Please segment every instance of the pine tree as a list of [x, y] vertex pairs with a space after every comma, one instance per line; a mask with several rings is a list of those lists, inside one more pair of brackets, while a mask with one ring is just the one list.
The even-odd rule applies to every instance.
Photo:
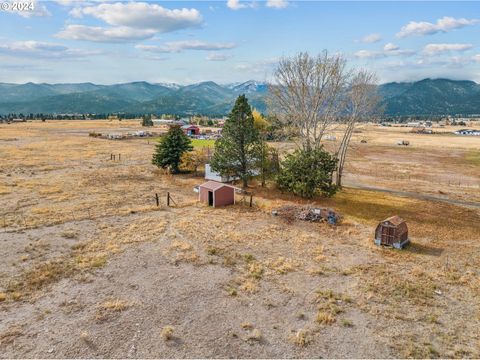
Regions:
[[184, 133], [180, 126], [175, 125], [170, 127], [169, 131], [165, 136], [161, 138], [159, 142], [156, 146], [155, 152], [152, 159], [153, 164], [164, 169], [169, 168], [172, 173], [176, 173], [179, 171], [179, 167], [182, 155], [186, 152], [194, 150], [191, 144], [191, 141]]
[[146, 127], [150, 127], [154, 125], [152, 119], [151, 120], [151, 115], [144, 115], [142, 118], [142, 126]]
[[241, 95], [237, 99], [233, 108], [226, 121], [222, 131], [222, 137], [215, 142], [215, 151], [211, 163], [212, 169], [224, 176], [237, 176], [242, 179], [243, 187], [247, 187], [249, 178], [252, 176], [262, 152], [262, 140], [257, 129], [254, 126], [254, 119], [252, 113], [251, 108], [245, 95]]

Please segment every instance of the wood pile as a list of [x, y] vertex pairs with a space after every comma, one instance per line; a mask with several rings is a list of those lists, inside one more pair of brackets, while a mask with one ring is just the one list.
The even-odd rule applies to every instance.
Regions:
[[272, 211], [272, 215], [282, 217], [286, 222], [291, 223], [295, 220], [307, 221], [314, 222], [320, 222], [325, 221], [331, 224], [337, 224], [340, 220], [340, 215], [333, 210], [329, 208], [322, 208], [311, 206], [305, 206], [285, 205], [278, 209]]

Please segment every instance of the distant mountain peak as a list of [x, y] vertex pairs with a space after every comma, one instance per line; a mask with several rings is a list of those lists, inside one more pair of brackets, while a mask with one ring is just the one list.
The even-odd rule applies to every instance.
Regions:
[[[238, 95], [246, 93], [251, 106], [263, 112], [266, 110], [265, 101], [268, 85], [264, 82], [253, 80], [229, 84], [219, 84], [213, 81], [204, 81], [196, 84], [182, 85], [171, 83], [151, 83], [143, 81], [109, 85], [97, 85], [89, 82], [77, 84], [36, 84], [32, 82], [24, 84], [10, 84], [0, 83], [0, 114], [17, 113], [100, 113], [122, 112], [139, 114], [144, 113], [174, 113], [180, 115], [196, 114], [213, 115], [224, 115], [230, 111]], [[387, 115], [437, 115], [476, 114], [480, 113], [480, 85], [468, 80], [434, 79], [427, 78], [414, 82], [394, 82], [380, 85], [378, 89], [383, 101]]]

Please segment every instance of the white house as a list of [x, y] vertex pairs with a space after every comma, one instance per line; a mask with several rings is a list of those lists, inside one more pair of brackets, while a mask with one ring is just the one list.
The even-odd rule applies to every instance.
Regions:
[[480, 130], [470, 129], [462, 129], [455, 131], [455, 134], [458, 135], [477, 136], [480, 136]]
[[211, 168], [210, 164], [206, 164], [205, 167], [205, 179], [224, 183], [240, 179], [238, 177], [234, 177], [222, 176], [218, 173], [213, 171]]

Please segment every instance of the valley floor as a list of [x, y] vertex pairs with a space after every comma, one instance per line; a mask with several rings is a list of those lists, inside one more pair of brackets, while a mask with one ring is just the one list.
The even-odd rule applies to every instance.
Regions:
[[[480, 357], [480, 227], [480, 209], [347, 187], [332, 199], [316, 199], [313, 203], [333, 207], [345, 217], [340, 226], [286, 221], [270, 215], [271, 210], [286, 204], [307, 203], [271, 189], [253, 188], [255, 208], [244, 206], [239, 196], [237, 206], [214, 209], [198, 204], [192, 187], [202, 182], [202, 177], [164, 175], [149, 163], [154, 144], [147, 140], [112, 141], [88, 137], [88, 132], [136, 127], [130, 122], [50, 122], [0, 125], [0, 205], [0, 358], [196, 358], [203, 357], [267, 358], [352, 357], [356, 358], [429, 357]], [[373, 232], [378, 221], [396, 213], [408, 221], [412, 245], [401, 251], [373, 246]], [[350, 172], [372, 153], [369, 149], [355, 150]], [[168, 191], [176, 202], [175, 207], [155, 206], [155, 193], [159, 193], [163, 205]], [[443, 161], [474, 176], [477, 169]], [[398, 157], [409, 163], [420, 158], [407, 152]], [[122, 154], [120, 162], [109, 160], [112, 153]], [[457, 154], [472, 150], [455, 148]], [[356, 181], [354, 175], [345, 180]]]

